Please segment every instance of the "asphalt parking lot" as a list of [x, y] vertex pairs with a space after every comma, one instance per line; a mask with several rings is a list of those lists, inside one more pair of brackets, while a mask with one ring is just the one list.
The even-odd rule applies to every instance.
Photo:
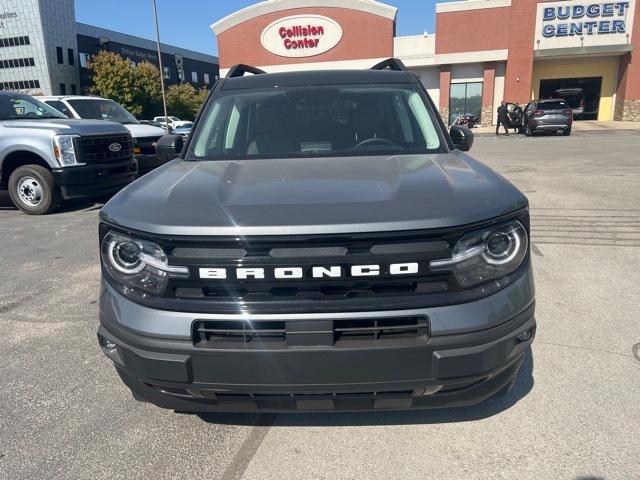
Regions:
[[570, 137], [479, 136], [471, 153], [502, 173], [527, 194], [531, 202], [533, 255], [536, 275], [538, 336], [510, 397], [467, 408], [417, 412], [198, 416], [178, 414], [134, 401], [96, 344], [99, 259], [96, 237], [99, 204], [74, 204], [48, 217], [28, 217], [8, 207], [0, 208], [0, 376], [0, 479], [228, 478], [233, 479], [371, 479], [408, 478], [459, 479], [640, 479], [640, 161], [638, 132], [578, 132]]

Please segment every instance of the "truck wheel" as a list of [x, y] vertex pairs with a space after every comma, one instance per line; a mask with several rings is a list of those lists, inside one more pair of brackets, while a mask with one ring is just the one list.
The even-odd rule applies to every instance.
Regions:
[[10, 197], [15, 206], [25, 213], [31, 215], [41, 215], [46, 214], [54, 210], [59, 205], [59, 192], [54, 180], [52, 173], [44, 167], [39, 165], [26, 165], [20, 167], [13, 171], [9, 179], [9, 189]]
[[571, 128], [569, 128], [565, 130], [564, 129], [563, 134], [565, 136], [570, 136], [571, 134]]

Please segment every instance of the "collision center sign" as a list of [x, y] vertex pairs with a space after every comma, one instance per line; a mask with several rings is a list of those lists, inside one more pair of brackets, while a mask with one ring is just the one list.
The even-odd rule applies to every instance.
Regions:
[[294, 58], [315, 56], [329, 51], [339, 43], [342, 37], [342, 29], [338, 23], [332, 19], [321, 15], [297, 15], [278, 19], [264, 29], [261, 36], [261, 42], [264, 48], [275, 55]]
[[537, 9], [536, 34], [536, 42], [535, 49], [620, 45], [630, 43], [635, 6], [635, 0], [623, 0], [608, 2], [574, 0], [570, 1], [538, 3]]

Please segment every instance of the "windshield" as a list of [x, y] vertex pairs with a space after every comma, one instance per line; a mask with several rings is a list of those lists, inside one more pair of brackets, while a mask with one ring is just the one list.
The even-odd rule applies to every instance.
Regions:
[[443, 146], [433, 113], [414, 85], [346, 85], [338, 86], [275, 88], [246, 91], [235, 91], [217, 96], [207, 107], [198, 126], [187, 158], [208, 159], [237, 159], [268, 157], [300, 157], [391, 154], [432, 153], [442, 151]]
[[69, 99], [68, 102], [82, 119], [94, 119], [114, 121], [123, 124], [133, 124], [138, 123], [134, 116], [125, 109], [119, 104], [112, 100], [106, 99]]
[[0, 120], [21, 119], [42, 119], [67, 118], [53, 108], [27, 95], [15, 93], [17, 94], [4, 94], [0, 95]]

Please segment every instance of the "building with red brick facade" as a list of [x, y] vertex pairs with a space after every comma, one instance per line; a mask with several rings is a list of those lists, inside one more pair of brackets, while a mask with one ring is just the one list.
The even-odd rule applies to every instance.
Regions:
[[451, 121], [459, 113], [476, 114], [485, 126], [494, 123], [497, 105], [503, 100], [524, 105], [533, 98], [566, 98], [579, 119], [640, 121], [640, 54], [632, 41], [640, 36], [640, 15], [635, 16], [636, 0], [605, 2], [594, 0], [467, 0], [436, 4], [436, 34], [395, 37], [397, 8], [372, 0], [270, 0], [247, 7], [213, 24], [212, 28], [218, 40], [221, 74], [236, 63], [251, 64], [270, 72], [307, 69], [365, 68], [394, 55], [417, 74], [445, 118]]

